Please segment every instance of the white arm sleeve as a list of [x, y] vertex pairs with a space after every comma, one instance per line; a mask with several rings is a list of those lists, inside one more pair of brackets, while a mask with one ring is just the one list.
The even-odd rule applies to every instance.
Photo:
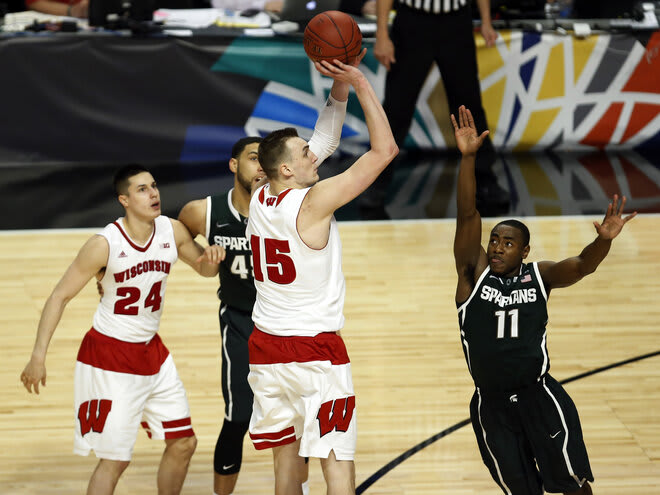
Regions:
[[347, 101], [341, 102], [329, 96], [325, 105], [319, 114], [312, 137], [309, 141], [309, 149], [318, 157], [317, 164], [319, 165], [336, 150], [340, 142], [341, 132], [346, 113]]

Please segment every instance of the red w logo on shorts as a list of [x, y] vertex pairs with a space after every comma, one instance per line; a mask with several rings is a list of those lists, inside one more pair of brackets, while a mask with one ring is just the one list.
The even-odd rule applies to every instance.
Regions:
[[81, 433], [83, 436], [91, 430], [100, 434], [103, 431], [107, 417], [111, 409], [112, 401], [110, 400], [100, 399], [102, 400], [94, 400], [85, 402], [80, 405], [78, 413], [78, 419], [80, 423]]
[[321, 437], [334, 430], [345, 432], [347, 431], [354, 412], [355, 404], [355, 395], [350, 397], [338, 399], [324, 403], [320, 407], [317, 417], [319, 422], [320, 434]]

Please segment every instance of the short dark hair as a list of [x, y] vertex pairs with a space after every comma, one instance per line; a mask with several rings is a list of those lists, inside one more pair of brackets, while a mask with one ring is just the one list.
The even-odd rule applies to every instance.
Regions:
[[521, 232], [523, 239], [523, 247], [529, 245], [530, 239], [530, 233], [528, 227], [523, 223], [517, 220], [513, 219], [510, 219], [499, 222], [493, 229], [494, 231], [498, 226], [503, 225], [515, 228]]
[[128, 193], [129, 179], [134, 176], [144, 172], [151, 173], [146, 168], [138, 164], [129, 164], [122, 167], [115, 172], [113, 180], [113, 186], [117, 196]]
[[261, 142], [258, 149], [258, 156], [259, 162], [267, 177], [272, 179], [276, 177], [279, 164], [284, 160], [290, 159], [290, 152], [287, 146], [287, 141], [294, 137], [299, 137], [295, 128], [289, 127], [274, 131], [267, 135]]
[[233, 145], [231, 152], [231, 158], [238, 159], [238, 158], [248, 145], [255, 143], [262, 143], [263, 138], [255, 136], [248, 136], [240, 139]]

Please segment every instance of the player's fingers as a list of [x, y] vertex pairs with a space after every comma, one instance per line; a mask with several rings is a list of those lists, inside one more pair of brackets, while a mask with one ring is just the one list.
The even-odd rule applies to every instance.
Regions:
[[22, 384], [30, 393], [30, 390], [28, 382], [27, 377], [24, 372], [23, 374], [22, 372], [20, 379], [22, 383]]
[[626, 223], [637, 215], [637, 212], [635, 211], [623, 219], [624, 221], [624, 223]]
[[619, 216], [623, 214], [627, 200], [626, 196], [624, 195], [621, 200], [618, 213], [619, 215]]
[[355, 66], [359, 65], [362, 60], [366, 55], [367, 51], [367, 50], [366, 46], [356, 58]]
[[468, 123], [471, 128], [475, 128], [473, 117], [469, 109], [466, 109], [466, 111]]
[[454, 114], [451, 114], [450, 117], [452, 123], [455, 130], [457, 131], [458, 129], [458, 125], [455, 118]]

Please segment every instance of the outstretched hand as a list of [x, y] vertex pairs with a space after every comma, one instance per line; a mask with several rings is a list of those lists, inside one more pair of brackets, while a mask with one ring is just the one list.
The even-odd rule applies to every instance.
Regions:
[[337, 81], [345, 82], [355, 86], [364, 76], [361, 71], [356, 67], [360, 63], [356, 61], [365, 55], [366, 50], [359, 56], [355, 59], [356, 65], [352, 64], [345, 64], [336, 59], [331, 63], [327, 61], [315, 62], [315, 66], [320, 73], [324, 75], [332, 78]]
[[486, 130], [480, 135], [478, 135], [472, 115], [469, 109], [463, 105], [459, 107], [459, 119], [458, 124], [455, 117], [452, 113], [451, 119], [455, 132], [455, 137], [457, 145], [462, 154], [475, 154], [482, 144], [484, 140], [490, 131]]
[[626, 202], [626, 197], [624, 196], [619, 204], [619, 197], [616, 193], [613, 197], [613, 201], [609, 204], [604, 218], [602, 223], [594, 222], [595, 228], [600, 238], [607, 240], [614, 239], [621, 231], [626, 223], [637, 215], [636, 211], [625, 217], [622, 217], [623, 212]]

